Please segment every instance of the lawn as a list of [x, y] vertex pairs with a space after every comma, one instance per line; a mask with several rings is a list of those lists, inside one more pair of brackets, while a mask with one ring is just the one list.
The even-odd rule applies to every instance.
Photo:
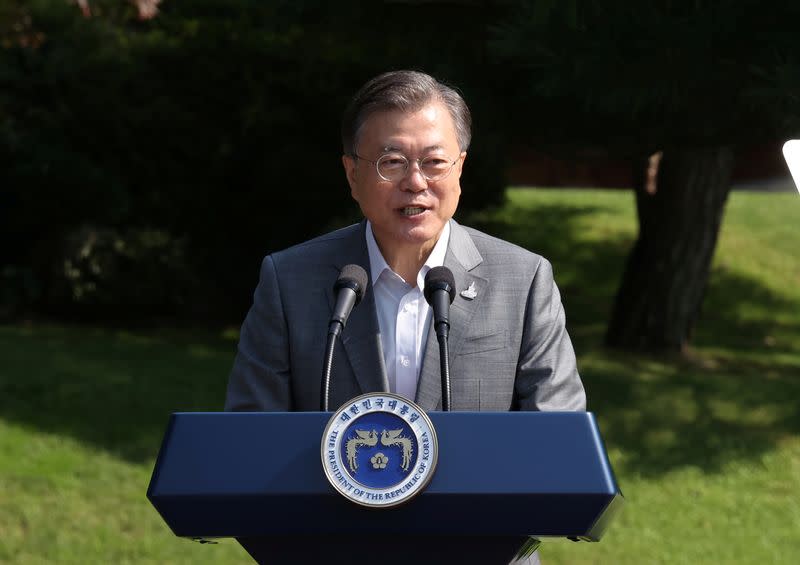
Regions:
[[[601, 345], [604, 327], [624, 261], [636, 231], [633, 198], [627, 191], [511, 190], [507, 207], [475, 216], [468, 222], [550, 257], [561, 289], [591, 409], [596, 414], [627, 504], [599, 544], [545, 540], [540, 554], [548, 563], [794, 563], [800, 552], [800, 235], [800, 198], [795, 194], [734, 193], [729, 204], [702, 315], [689, 358], [643, 356], [608, 352]], [[0, 327], [0, 563], [247, 563], [250, 559], [233, 541], [203, 546], [174, 537], [144, 497], [168, 414], [176, 410], [220, 410], [236, 342], [235, 331], [135, 331], [32, 324]]]

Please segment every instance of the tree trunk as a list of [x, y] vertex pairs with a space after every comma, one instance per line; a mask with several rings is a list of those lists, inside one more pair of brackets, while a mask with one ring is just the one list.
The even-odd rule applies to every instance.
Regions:
[[684, 351], [699, 314], [729, 190], [733, 161], [733, 151], [727, 147], [679, 148], [664, 151], [656, 174], [650, 159], [650, 175], [655, 174], [656, 183], [647, 190], [647, 158], [637, 168], [634, 185], [639, 222], [639, 235], [628, 259], [616, 299], [606, 336], [607, 346], [629, 349], [665, 351]]

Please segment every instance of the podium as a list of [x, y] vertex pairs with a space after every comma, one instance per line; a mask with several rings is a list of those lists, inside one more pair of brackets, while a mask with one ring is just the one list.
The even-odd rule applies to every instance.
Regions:
[[334, 490], [323, 473], [320, 444], [330, 413], [176, 413], [171, 416], [147, 492], [150, 501], [177, 536], [202, 540], [234, 536], [258, 563], [337, 562], [354, 559], [376, 559], [381, 565], [410, 562], [508, 563], [529, 537], [567, 537], [574, 540], [599, 541], [624, 499], [618, 487], [593, 415], [585, 412], [511, 412], [505, 413], [429, 412], [439, 439], [438, 469], [424, 492], [401, 506], [385, 509], [364, 508], [347, 500]]

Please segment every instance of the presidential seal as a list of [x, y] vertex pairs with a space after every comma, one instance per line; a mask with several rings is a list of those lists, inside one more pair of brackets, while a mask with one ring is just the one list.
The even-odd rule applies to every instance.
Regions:
[[328, 422], [321, 441], [321, 455], [324, 472], [335, 489], [348, 499], [364, 506], [379, 508], [393, 507], [409, 500], [424, 490], [432, 477], [437, 463], [438, 447], [436, 433], [428, 416], [419, 406], [405, 398], [391, 393], [368, 393], [353, 399], [338, 409]]

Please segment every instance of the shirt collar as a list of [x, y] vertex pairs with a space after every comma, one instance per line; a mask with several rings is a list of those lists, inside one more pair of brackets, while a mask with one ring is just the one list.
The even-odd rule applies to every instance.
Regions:
[[[417, 275], [417, 285], [420, 289], [424, 289], [424, 280], [427, 273], [431, 268], [443, 265], [449, 241], [450, 231], [450, 222], [448, 221], [445, 225], [436, 244]], [[373, 231], [371, 227], [371, 222], [367, 219], [365, 234], [370, 264], [370, 273], [374, 286], [377, 282], [381, 274], [386, 270], [391, 271], [380, 250], [375, 239]]]

